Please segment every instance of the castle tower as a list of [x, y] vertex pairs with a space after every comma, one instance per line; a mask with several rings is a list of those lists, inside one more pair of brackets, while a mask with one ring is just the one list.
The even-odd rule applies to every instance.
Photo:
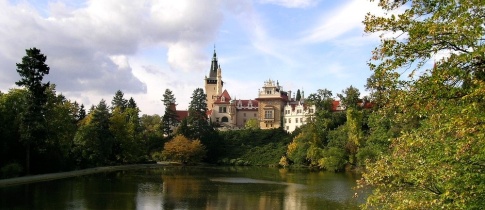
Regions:
[[214, 51], [210, 69], [208, 78], [206, 75], [205, 80], [205, 89], [207, 100], [207, 109], [212, 110], [214, 106], [214, 102], [216, 101], [218, 96], [222, 93], [222, 89], [223, 85], [221, 69], [219, 64], [218, 63], [216, 52], [214, 46]]
[[278, 81], [276, 82], [270, 79], [264, 82], [263, 89], [259, 91], [259, 96], [255, 99], [258, 101], [259, 123], [259, 127], [262, 129], [267, 129], [278, 128], [282, 126], [282, 121], [284, 106], [288, 100], [288, 96], [287, 92], [284, 92]]

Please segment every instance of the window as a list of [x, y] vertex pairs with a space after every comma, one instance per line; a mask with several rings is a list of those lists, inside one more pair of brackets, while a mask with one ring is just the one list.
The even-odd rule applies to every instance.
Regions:
[[223, 95], [221, 98], [222, 103], [223, 102], [225, 102], [225, 97]]
[[289, 118], [288, 121], [288, 123], [291, 123], [291, 118]]
[[254, 117], [257, 117], [256, 113], [254, 113]]
[[287, 119], [285, 117], [284, 122], [285, 123], [287, 123]]
[[300, 109], [298, 109], [297, 112], [299, 114], [301, 114], [302, 110]]
[[311, 114], [315, 111], [313, 109], [309, 109], [309, 113]]
[[228, 118], [226, 117], [222, 117], [221, 122], [228, 122]]
[[219, 118], [216, 118], [216, 122], [218, 123], [219, 122]]
[[296, 118], [295, 121], [295, 123], [298, 123], [298, 118]]
[[225, 107], [219, 107], [219, 113], [226, 113], [227, 112], [227, 108]]
[[243, 113], [243, 116], [246, 117], [246, 113]]
[[289, 130], [289, 126], [286, 126], [286, 130]]
[[303, 118], [300, 118], [300, 122], [303, 123]]
[[246, 119], [244, 119], [243, 122], [243, 124], [246, 124]]
[[273, 117], [273, 110], [266, 110], [265, 113], [265, 119], [272, 119]]

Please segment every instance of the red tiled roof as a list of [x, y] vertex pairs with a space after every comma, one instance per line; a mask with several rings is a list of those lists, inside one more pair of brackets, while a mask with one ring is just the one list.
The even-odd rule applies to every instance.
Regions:
[[186, 118], [188, 117], [189, 113], [187, 110], [176, 110], [177, 116], [179, 121], [181, 121]]
[[[221, 95], [217, 97], [217, 100], [213, 103], [216, 104], [229, 104], [231, 99], [231, 98], [227, 90], [224, 90], [222, 94]], [[224, 97], [224, 101], [221, 101], [221, 98]]]
[[243, 107], [247, 107], [249, 106], [249, 102], [251, 101], [252, 105], [252, 107], [258, 107], [258, 101], [255, 100], [237, 100], [236, 105], [238, 108], [239, 102], [241, 102], [241, 106]]
[[338, 107], [340, 106], [340, 101], [338, 101], [334, 100], [333, 102], [332, 100], [332, 109], [330, 110], [334, 111], [338, 111]]

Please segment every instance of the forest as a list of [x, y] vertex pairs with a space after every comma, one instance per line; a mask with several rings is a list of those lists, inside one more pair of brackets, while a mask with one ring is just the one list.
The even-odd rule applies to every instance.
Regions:
[[[386, 15], [368, 14], [363, 22], [366, 33], [379, 35], [381, 42], [374, 50], [368, 64], [372, 74], [367, 80], [366, 88], [372, 94], [367, 98], [361, 98], [360, 91], [352, 86], [335, 95], [330, 90], [320, 89], [305, 100], [316, 106], [316, 113], [306, 124], [290, 134], [280, 129], [261, 130], [248, 125], [246, 129], [222, 132], [216, 130], [207, 119], [205, 96], [202, 88], [195, 89], [189, 107], [189, 117], [179, 122], [168, 105], [175, 102], [175, 96], [167, 88], [162, 100], [165, 106], [165, 115], [141, 115], [134, 98], [125, 99], [122, 91], [116, 92], [110, 104], [103, 100], [89, 109], [56, 93], [54, 84], [44, 83], [43, 76], [49, 73], [46, 57], [36, 48], [26, 49], [26, 55], [16, 67], [22, 79], [16, 83], [20, 87], [0, 94], [0, 164], [2, 178], [33, 174], [53, 172], [108, 165], [139, 163], [169, 160], [192, 164], [202, 161], [213, 164], [256, 165], [283, 167], [310, 167], [315, 169], [331, 171], [359, 170], [363, 177], [358, 182], [358, 189], [372, 188], [372, 193], [362, 207], [368, 209], [479, 209], [485, 206], [485, 32], [485, 3], [481, 1], [431, 1], [427, 0], [405, 1], [392, 1], [380, 0], [379, 5]], [[331, 102], [336, 96], [347, 109], [342, 112], [331, 112]], [[373, 109], [363, 109], [357, 102], [365, 99], [374, 104]], [[447, 52], [444, 58], [433, 57], [439, 52]], [[184, 151], [183, 156], [173, 151]]]

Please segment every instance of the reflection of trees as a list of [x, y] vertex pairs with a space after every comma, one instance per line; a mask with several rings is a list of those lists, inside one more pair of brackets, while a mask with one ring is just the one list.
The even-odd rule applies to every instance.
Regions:
[[202, 189], [203, 180], [196, 179], [194, 175], [174, 175], [162, 175], [163, 185], [163, 197], [164, 201], [163, 205], [164, 209], [185, 208], [183, 209], [201, 208], [205, 207], [207, 202], [207, 198], [208, 194], [203, 192], [204, 189]]

